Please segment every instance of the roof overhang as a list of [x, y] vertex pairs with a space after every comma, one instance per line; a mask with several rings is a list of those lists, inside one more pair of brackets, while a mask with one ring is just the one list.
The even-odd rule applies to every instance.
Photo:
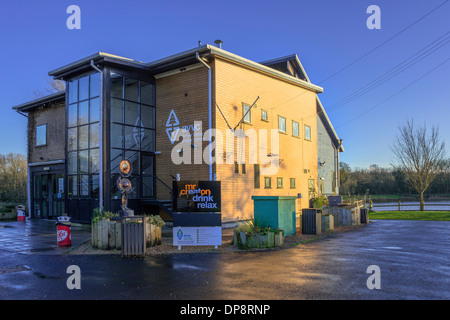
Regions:
[[[308, 81], [303, 80], [274, 69], [268, 66], [247, 59], [214, 46], [207, 44], [161, 59], [152, 62], [147, 64], [148, 70], [154, 74], [159, 74], [193, 64], [198, 63], [196, 56], [197, 52], [202, 58], [209, 60], [213, 58], [219, 58], [245, 67], [293, 84], [315, 92], [316, 93], [322, 93], [324, 88], [313, 84]], [[300, 60], [298, 62], [300, 67], [301, 65]]]
[[146, 72], [147, 68], [145, 63], [131, 59], [110, 54], [103, 52], [99, 52], [84, 58], [68, 64], [61, 67], [53, 70], [48, 73], [48, 75], [56, 79], [66, 80], [80, 74], [93, 70], [92, 63], [97, 67], [101, 67], [105, 65], [114, 66], [127, 67], [141, 70]]
[[14, 110], [18, 112], [28, 112], [36, 108], [37, 107], [44, 107], [53, 104], [66, 101], [65, 100], [65, 91], [62, 91], [55, 93], [24, 103], [13, 107]]

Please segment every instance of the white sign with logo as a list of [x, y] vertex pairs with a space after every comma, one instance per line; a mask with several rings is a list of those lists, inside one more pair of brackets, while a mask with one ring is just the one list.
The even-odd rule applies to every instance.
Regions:
[[191, 246], [212, 245], [217, 246], [222, 244], [222, 227], [214, 227], [173, 227], [173, 246]]

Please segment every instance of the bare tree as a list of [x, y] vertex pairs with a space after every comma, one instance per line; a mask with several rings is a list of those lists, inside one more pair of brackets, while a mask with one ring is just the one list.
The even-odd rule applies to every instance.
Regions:
[[435, 178], [442, 171], [446, 165], [445, 156], [445, 142], [440, 140], [439, 133], [439, 129], [435, 126], [432, 127], [431, 134], [427, 135], [426, 124], [415, 128], [413, 120], [408, 120], [405, 125], [399, 127], [399, 134], [397, 135], [391, 148], [395, 156], [395, 164], [391, 164], [396, 170], [400, 170], [404, 175], [409, 185], [419, 194], [420, 202], [420, 210], [424, 212], [424, 193]]

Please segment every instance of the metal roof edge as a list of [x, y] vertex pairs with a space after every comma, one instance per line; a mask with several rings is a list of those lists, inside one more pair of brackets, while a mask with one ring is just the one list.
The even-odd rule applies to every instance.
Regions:
[[60, 100], [64, 100], [65, 96], [65, 91], [61, 91], [42, 97], [38, 98], [22, 104], [14, 106], [11, 108], [17, 111], [24, 111], [27, 109], [29, 109], [42, 104], [56, 101]]
[[340, 141], [341, 141], [338, 136], [321, 102], [318, 96], [316, 94], [316, 100], [320, 110], [319, 115], [319, 117], [325, 121], [331, 131], [332, 137], [331, 137], [334, 141], [336, 146], [338, 147], [340, 152], [344, 152], [344, 148]]

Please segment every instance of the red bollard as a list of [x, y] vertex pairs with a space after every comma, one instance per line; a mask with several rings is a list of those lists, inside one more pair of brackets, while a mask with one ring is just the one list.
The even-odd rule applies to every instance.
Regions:
[[71, 228], [70, 217], [65, 216], [62, 216], [58, 217], [58, 222], [56, 223], [57, 227], [57, 244], [60, 246], [70, 246], [71, 244]]

